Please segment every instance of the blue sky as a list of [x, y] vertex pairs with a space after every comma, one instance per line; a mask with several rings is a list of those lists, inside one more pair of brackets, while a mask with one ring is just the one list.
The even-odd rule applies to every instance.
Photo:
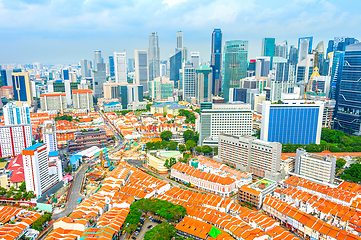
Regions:
[[326, 46], [328, 40], [336, 36], [348, 36], [360, 39], [361, 14], [359, 10], [361, 6], [361, 0], [348, 0], [344, 1], [334, 0], [259, 0], [0, 0], [0, 42], [1, 46], [0, 63], [29, 63], [33, 62], [56, 63], [76, 63], [83, 58], [93, 60], [93, 52], [97, 49], [102, 50], [102, 56], [107, 59], [113, 52], [126, 50], [129, 57], [133, 57], [135, 49], [147, 49], [149, 32], [157, 31], [159, 36], [161, 59], [166, 60], [174, 51], [176, 43], [176, 32], [180, 30], [184, 31], [184, 46], [188, 46], [188, 51], [199, 51], [203, 62], [209, 61], [210, 56], [211, 34], [214, 28], [221, 28], [223, 32], [223, 41], [228, 40], [240, 39], [249, 41], [249, 59], [260, 55], [262, 37], [275, 37], [277, 42], [288, 40], [289, 44], [296, 45], [298, 37], [313, 36], [316, 44], [320, 41], [324, 41]]

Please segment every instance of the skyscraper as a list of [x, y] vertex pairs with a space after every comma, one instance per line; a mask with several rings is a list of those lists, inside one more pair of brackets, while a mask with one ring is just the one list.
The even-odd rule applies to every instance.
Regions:
[[114, 52], [114, 63], [115, 77], [116, 83], [126, 83], [127, 81], [127, 74], [126, 57], [126, 52], [120, 52], [122, 53]]
[[257, 77], [267, 77], [271, 67], [271, 57], [264, 56], [262, 57], [258, 57], [256, 58], [255, 75]]
[[273, 58], [275, 54], [275, 38], [264, 38], [262, 42], [262, 49], [261, 54], [262, 56], [266, 56], [270, 57], [270, 69], [271, 69], [273, 61]]
[[200, 58], [199, 52], [191, 52], [190, 61], [195, 69], [199, 67], [200, 61], [199, 57]]
[[177, 50], [176, 49], [176, 53], [172, 56], [171, 56], [169, 60], [169, 64], [170, 80], [174, 82], [174, 86], [178, 88], [179, 88], [179, 70], [182, 69], [182, 55], [181, 51]]
[[196, 70], [191, 63], [184, 63], [182, 64], [183, 82], [182, 80], [183, 87], [182, 85], [183, 93], [183, 100], [190, 102], [193, 97], [195, 97], [195, 78]]
[[312, 54], [312, 45], [313, 37], [302, 37], [304, 38], [299, 38], [298, 43], [298, 63], [299, 63], [304, 60], [307, 56], [308, 54]]
[[98, 63], [102, 63], [101, 51], [99, 50], [95, 50], [94, 53], [94, 67], [96, 72], [97, 70], [97, 65]]
[[229, 88], [235, 88], [239, 87], [239, 80], [247, 76], [247, 72], [248, 60], [247, 61], [248, 53], [248, 41], [238, 40], [231, 41], [226, 41], [224, 47], [223, 67], [224, 75], [222, 83], [223, 87], [224, 99], [225, 103], [229, 101]]
[[149, 75], [148, 68], [148, 55], [147, 50], [136, 50], [134, 51], [135, 59], [135, 84], [140, 85], [142, 85], [144, 91], [148, 91], [148, 73]]
[[84, 79], [84, 78], [89, 76], [88, 63], [86, 59], [82, 59], [80, 62], [81, 68], [81, 75], [83, 79]]
[[222, 75], [221, 71], [222, 61], [222, 33], [221, 29], [214, 29], [212, 36], [211, 57], [211, 68], [213, 69], [212, 80], [212, 94], [217, 95], [221, 94], [222, 88]]
[[[361, 81], [360, 83], [361, 75], [361, 43], [350, 45], [345, 47], [344, 60], [340, 62], [342, 67], [338, 69], [335, 78], [341, 79], [338, 84], [339, 85], [339, 89], [336, 93], [335, 99], [336, 101], [335, 128], [351, 134], [355, 134], [360, 135], [361, 133]], [[335, 83], [333, 81], [333, 86]]]
[[212, 69], [206, 65], [202, 65], [196, 69], [196, 96], [197, 104], [199, 104], [203, 102], [211, 102], [212, 100]]
[[133, 58], [129, 58], [128, 61], [128, 72], [134, 72], [135, 70], [135, 59]]
[[106, 64], [104, 63], [97, 63], [97, 72], [96, 70], [93, 74], [93, 92], [95, 97], [98, 98], [103, 98], [103, 83], [107, 82], [106, 81]]
[[288, 55], [288, 48], [287, 41], [285, 41], [281, 43], [277, 43], [275, 47], [275, 56], [276, 56], [280, 57], [285, 58], [287, 59]]
[[183, 50], [183, 33], [182, 31], [178, 31], [176, 35], [177, 39], [177, 49], [181, 50], [182, 48]]
[[298, 62], [298, 49], [293, 45], [290, 46], [289, 57], [289, 64], [293, 65], [295, 66]]
[[115, 76], [114, 65], [114, 56], [109, 56], [109, 63], [110, 77], [114, 77]]
[[149, 82], [150, 80], [151, 82], [155, 78], [160, 76], [160, 53], [158, 37], [157, 32], [151, 32], [149, 38], [148, 60]]
[[31, 106], [33, 101], [32, 87], [31, 86], [29, 74], [28, 72], [13, 72], [12, 74], [12, 78], [14, 94], [14, 99], [18, 105], [20, 105], [25, 102], [27, 102], [29, 106]]

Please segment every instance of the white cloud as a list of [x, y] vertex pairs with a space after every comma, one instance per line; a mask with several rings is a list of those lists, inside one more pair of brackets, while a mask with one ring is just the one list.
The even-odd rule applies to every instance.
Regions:
[[188, 1], [186, 0], [163, 0], [162, 4], [167, 4], [168, 6], [168, 8], [170, 8], [177, 4]]

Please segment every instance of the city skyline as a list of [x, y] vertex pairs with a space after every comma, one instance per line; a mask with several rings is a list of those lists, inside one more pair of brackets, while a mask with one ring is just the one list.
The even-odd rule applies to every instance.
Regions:
[[[176, 46], [176, 31], [184, 31], [184, 46], [188, 47], [188, 52], [200, 52], [200, 62], [210, 62], [211, 46], [211, 34], [214, 28], [222, 28], [223, 36], [223, 43], [228, 40], [249, 40], [249, 58], [254, 58], [261, 55], [262, 38], [267, 37], [275, 37], [277, 43], [287, 40], [289, 45], [297, 45], [298, 38], [302, 37], [313, 36], [315, 44], [322, 40], [325, 42], [338, 36], [348, 36], [358, 38], [354, 32], [355, 27], [361, 22], [361, 17], [357, 12], [359, 1], [352, 1], [353, 9], [333, 1], [300, 1], [296, 0], [291, 2], [274, 1], [270, 3], [263, 1], [229, 1], [193, 2], [181, 0], [167, 0], [148, 3], [136, 2], [118, 3], [118, 1], [87, 1], [80, 3], [39, 0], [29, 0], [7, 1], [2, 0], [0, 4], [0, 12], [3, 17], [0, 21], [0, 29], [3, 34], [2, 42], [4, 47], [0, 59], [0, 64], [41, 62], [48, 63], [77, 63], [83, 58], [92, 61], [94, 50], [101, 50], [103, 58], [107, 60], [112, 53], [126, 51], [128, 57], [133, 58], [134, 49], [148, 49], [148, 36], [151, 31], [157, 31], [159, 37], [160, 59], [165, 60], [173, 53]], [[27, 17], [14, 18], [20, 14]]]

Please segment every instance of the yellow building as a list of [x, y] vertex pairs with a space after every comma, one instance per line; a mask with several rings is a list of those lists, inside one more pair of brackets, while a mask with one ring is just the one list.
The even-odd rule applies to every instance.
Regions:
[[167, 159], [171, 158], [175, 158], [178, 161], [182, 156], [182, 154], [178, 151], [150, 151], [147, 155], [147, 165], [152, 168], [159, 172], [161, 174], [167, 174], [168, 172], [168, 167], [167, 169], [164, 165]]
[[160, 113], [173, 114], [171, 115], [176, 116], [179, 114], [179, 110], [182, 109], [186, 109], [188, 108], [175, 102], [170, 102], [172, 103], [165, 103], [154, 105], [153, 105], [150, 107], [151, 111], [152, 114], [156, 113]]
[[24, 103], [28, 103], [30, 107], [31, 106], [33, 101], [32, 87], [31, 86], [29, 74], [28, 72], [13, 72], [12, 74], [12, 78], [14, 95], [14, 99], [17, 105], [20, 106]]

